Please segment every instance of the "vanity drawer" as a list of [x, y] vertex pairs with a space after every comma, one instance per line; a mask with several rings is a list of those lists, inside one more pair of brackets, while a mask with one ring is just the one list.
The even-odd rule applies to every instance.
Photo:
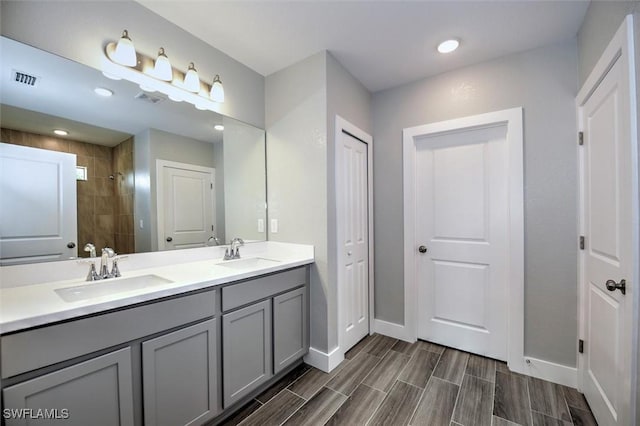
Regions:
[[222, 310], [225, 312], [256, 301], [270, 297], [276, 294], [290, 290], [303, 285], [306, 283], [306, 268], [302, 267], [284, 272], [271, 275], [237, 284], [232, 284], [221, 289], [222, 305]]
[[215, 290], [205, 292], [100, 315], [3, 336], [0, 339], [0, 359], [1, 377], [6, 378], [131, 341], [156, 333], [213, 316], [215, 311]]

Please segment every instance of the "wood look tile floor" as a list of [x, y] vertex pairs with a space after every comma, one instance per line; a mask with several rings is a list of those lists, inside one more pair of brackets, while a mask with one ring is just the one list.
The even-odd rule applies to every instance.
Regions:
[[411, 344], [376, 334], [364, 339], [345, 354], [345, 361], [329, 374], [303, 364], [247, 404], [222, 423], [227, 426], [236, 425], [327, 425], [338, 426], [374, 425], [397, 426], [403, 425], [452, 426], [546, 426], [597, 425], [583, 395], [574, 389], [510, 372], [505, 363], [430, 343], [421, 341]]

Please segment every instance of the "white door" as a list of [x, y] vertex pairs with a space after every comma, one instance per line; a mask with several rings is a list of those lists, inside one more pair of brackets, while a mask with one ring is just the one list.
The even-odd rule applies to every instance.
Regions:
[[209, 238], [214, 236], [214, 223], [215, 223], [213, 202], [214, 198], [214, 169], [172, 162], [165, 162], [158, 160], [158, 190], [159, 238], [158, 245], [160, 250], [167, 250], [200, 247], [206, 246]]
[[341, 166], [340, 181], [336, 184], [340, 186], [338, 205], [340, 228], [338, 244], [342, 245], [339, 251], [341, 317], [342, 339], [341, 346], [346, 351], [368, 334], [369, 330], [369, 258], [368, 187], [368, 149], [367, 144], [344, 132], [341, 132], [338, 147], [341, 151]]
[[463, 129], [416, 138], [416, 173], [416, 242], [420, 246], [416, 255], [416, 267], [418, 290], [418, 338], [502, 360], [507, 360], [507, 301], [509, 206], [508, 199], [509, 181], [507, 139], [507, 123], [491, 127]]
[[[632, 142], [629, 132], [629, 116], [628, 95], [623, 86], [624, 68], [619, 58], [580, 110], [584, 136], [582, 169], [583, 173], [583, 195], [582, 206], [585, 243], [582, 272], [583, 276], [584, 347], [583, 391], [599, 424], [604, 425], [629, 425], [632, 361], [632, 301], [634, 289], [630, 287], [632, 282], [633, 246], [633, 155]], [[619, 289], [608, 290], [606, 282], [620, 283], [625, 279], [627, 287], [626, 295]]]
[[62, 260], [77, 257], [76, 155], [9, 144], [0, 143], [0, 265]]

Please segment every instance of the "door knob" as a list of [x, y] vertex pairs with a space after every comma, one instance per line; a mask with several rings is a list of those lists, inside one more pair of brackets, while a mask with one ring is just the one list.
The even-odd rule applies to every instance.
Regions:
[[624, 296], [626, 293], [626, 280], [624, 279], [621, 280], [620, 283], [616, 283], [615, 281], [610, 279], [606, 281], [605, 285], [607, 289], [608, 290], [612, 292], [616, 290], [617, 289], [619, 289]]
[[427, 253], [428, 250], [426, 246], [422, 245], [418, 248], [418, 251], [423, 254], [426, 253]]
[[73, 242], [69, 242], [67, 245], [68, 248], [71, 249], [75, 248], [76, 246], [77, 245]]
[[167, 242], [171, 242], [173, 240], [172, 237], [167, 237], [166, 240]]
[[349, 256], [353, 255], [352, 254], [352, 251], [348, 251], [347, 254]]

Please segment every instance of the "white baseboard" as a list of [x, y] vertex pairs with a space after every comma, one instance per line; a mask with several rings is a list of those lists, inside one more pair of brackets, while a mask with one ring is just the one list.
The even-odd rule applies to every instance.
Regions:
[[567, 386], [574, 388], [577, 388], [577, 368], [558, 364], [547, 361], [529, 357], [525, 357], [524, 370], [525, 374], [541, 379]]
[[341, 352], [339, 347], [334, 348], [331, 352], [327, 353], [323, 352], [310, 346], [308, 354], [304, 358], [305, 363], [325, 372], [329, 372], [338, 366], [344, 359], [344, 354]]
[[391, 337], [411, 343], [416, 342], [415, 336], [409, 336], [407, 332], [407, 328], [402, 325], [385, 321], [384, 320], [374, 319], [373, 324], [373, 331], [380, 334]]

